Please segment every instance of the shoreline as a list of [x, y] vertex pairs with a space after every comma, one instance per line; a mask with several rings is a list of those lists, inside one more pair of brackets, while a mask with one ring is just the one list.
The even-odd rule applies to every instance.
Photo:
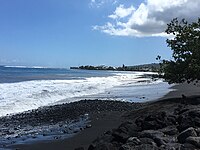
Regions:
[[[141, 107], [141, 103], [133, 103], [117, 101], [91, 100], [84, 100], [80, 101], [74, 102], [73, 103], [57, 105], [53, 106], [48, 106], [34, 110], [18, 114], [11, 116], [1, 117], [0, 120], [1, 123], [0, 126], [1, 131], [0, 148], [4, 148], [15, 149], [17, 148], [24, 149], [23, 147], [34, 145], [38, 145], [38, 143], [47, 144], [53, 141], [58, 142], [67, 140], [66, 137], [69, 136], [73, 138], [76, 134], [92, 129], [98, 125], [101, 132], [102, 127], [100, 126], [103, 125], [102, 119], [106, 119], [106, 120], [110, 127], [105, 126], [104, 132], [105, 131], [113, 127], [119, 121], [119, 117], [121, 113], [129, 111]], [[99, 121], [100, 119], [100, 123], [95, 123]], [[110, 119], [113, 119], [109, 122], [109, 121]], [[112, 122], [115, 120], [115, 123]], [[92, 120], [96, 119], [96, 121]], [[91, 136], [91, 140], [93, 139]]]
[[[118, 127], [122, 122], [126, 121], [126, 117], [124, 117], [127, 112], [127, 111], [102, 111], [98, 112], [92, 112], [90, 118], [91, 122], [91, 127], [84, 130], [80, 132], [74, 136], [68, 139], [61, 139], [50, 141], [48, 143], [40, 141], [36, 143], [29, 144], [15, 145], [8, 148], [15, 149], [17, 148], [26, 150], [27, 149], [38, 149], [38, 150], [46, 148], [50, 149], [55, 149], [57, 148], [62, 150], [68, 148], [66, 149], [72, 150], [78, 147], [82, 147], [86, 149], [88, 148], [88, 147], [92, 142], [94, 140], [99, 136], [102, 135], [107, 131], [111, 130]], [[163, 97], [157, 100], [150, 102], [151, 103], [156, 103], [162, 100], [182, 97], [182, 93], [183, 94], [187, 96], [198, 95], [200, 88], [192, 85], [183, 84], [181, 85], [176, 85], [171, 88], [176, 89], [176, 90], [170, 92]]]

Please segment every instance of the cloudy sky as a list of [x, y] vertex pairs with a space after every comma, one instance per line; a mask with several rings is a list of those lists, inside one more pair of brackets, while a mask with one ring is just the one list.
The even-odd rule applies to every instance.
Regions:
[[166, 46], [165, 40], [169, 36], [164, 33], [166, 25], [171, 19], [176, 17], [180, 19], [185, 18], [189, 21], [195, 21], [200, 15], [200, 0], [0, 0], [0, 65], [17, 65], [38, 66], [65, 67], [90, 64], [95, 65], [103, 64], [117, 66], [124, 64], [129, 65], [149, 63], [156, 62], [155, 57], [160, 54], [164, 58], [170, 59], [171, 55], [171, 51]]

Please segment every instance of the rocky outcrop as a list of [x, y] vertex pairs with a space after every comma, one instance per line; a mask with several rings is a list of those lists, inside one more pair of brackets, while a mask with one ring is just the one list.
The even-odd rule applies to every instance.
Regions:
[[[169, 111], [163, 108], [158, 111], [145, 112], [148, 114], [139, 115], [134, 119], [128, 121], [120, 125], [118, 128], [106, 133], [102, 136], [95, 140], [90, 146], [88, 150], [142, 150], [146, 149], [151, 150], [174, 150], [178, 149], [183, 150], [191, 150], [200, 149], [200, 105], [196, 103], [200, 101], [198, 97], [197, 102], [183, 103], [177, 103], [171, 107]], [[170, 111], [173, 109], [173, 112]]]

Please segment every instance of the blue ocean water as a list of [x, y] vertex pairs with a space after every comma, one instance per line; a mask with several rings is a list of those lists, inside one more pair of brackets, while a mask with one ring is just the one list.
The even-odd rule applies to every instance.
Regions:
[[99, 77], [110, 76], [114, 73], [111, 71], [97, 71], [77, 70], [73, 70], [62, 68], [51, 68], [35, 67], [15, 66], [0, 66], [0, 83], [9, 83], [26, 81], [35, 80], [66, 80], [79, 79], [83, 79], [89, 77]]
[[78, 70], [73, 70], [57, 68], [26, 67], [18, 66], [0, 66], [0, 116], [3, 116], [9, 114], [17, 113], [33, 109], [36, 109], [43, 106], [59, 104], [60, 103], [66, 103], [80, 100], [85, 99], [100, 99], [119, 100], [135, 102], [143, 102], [156, 99], [161, 97], [169, 92], [171, 86], [166, 83], [161, 79], [154, 80], [154, 79], [147, 75], [155, 73], [147, 72], [129, 72], [107, 71]]

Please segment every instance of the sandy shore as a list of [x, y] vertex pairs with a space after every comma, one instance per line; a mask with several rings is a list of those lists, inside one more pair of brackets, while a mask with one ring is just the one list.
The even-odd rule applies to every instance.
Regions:
[[170, 98], [175, 98], [182, 97], [182, 95], [189, 96], [191, 96], [200, 95], [200, 85], [197, 85], [184, 83], [182, 84], [178, 84], [171, 87], [171, 89], [172, 89], [174, 90], [168, 93], [163, 97], [158, 100], [160, 100]]
[[[129, 118], [133, 117], [133, 118], [136, 117], [134, 114], [130, 117], [130, 113], [128, 113], [132, 110], [125, 110], [123, 109], [119, 111], [120, 110], [106, 110], [106, 111], [102, 109], [103, 110], [89, 112], [91, 122], [90, 123], [91, 127], [85, 129], [74, 136], [70, 138], [66, 139], [58, 139], [48, 142], [39, 142], [31, 144], [25, 144], [15, 145], [9, 148], [13, 149], [28, 150], [40, 150], [47, 149], [51, 150], [55, 149], [64, 150], [73, 150], [78, 147], [82, 147], [86, 149], [87, 149], [94, 139], [95, 139], [99, 136], [103, 135], [105, 132], [113, 129], [118, 127], [121, 123], [127, 121], [127, 114], [129, 114]], [[196, 95], [200, 95], [200, 87], [198, 86], [190, 85], [186, 84], [182, 84], [180, 85], [176, 85], [172, 87], [174, 90], [167, 94], [163, 97], [159, 99], [159, 100], [182, 97], [183, 93], [186, 96]], [[140, 112], [138, 115], [142, 115], [140, 113], [146, 113], [149, 111], [149, 107], [143, 106], [141, 106], [143, 110], [139, 111]], [[155, 107], [159, 107], [156, 109], [161, 109], [161, 105], [159, 101], [157, 102], [153, 102]], [[166, 105], [170, 106], [165, 108], [170, 108], [171, 104], [170, 100], [166, 102], [168, 103], [162, 104], [163, 110]], [[131, 109], [135, 109], [135, 106], [131, 108]], [[143, 104], [146, 105], [152, 105], [150, 104]], [[152, 109], [152, 111], [155, 110], [155, 109]], [[139, 107], [137, 106], [137, 108], [141, 108]], [[168, 111], [170, 110], [165, 110]]]

